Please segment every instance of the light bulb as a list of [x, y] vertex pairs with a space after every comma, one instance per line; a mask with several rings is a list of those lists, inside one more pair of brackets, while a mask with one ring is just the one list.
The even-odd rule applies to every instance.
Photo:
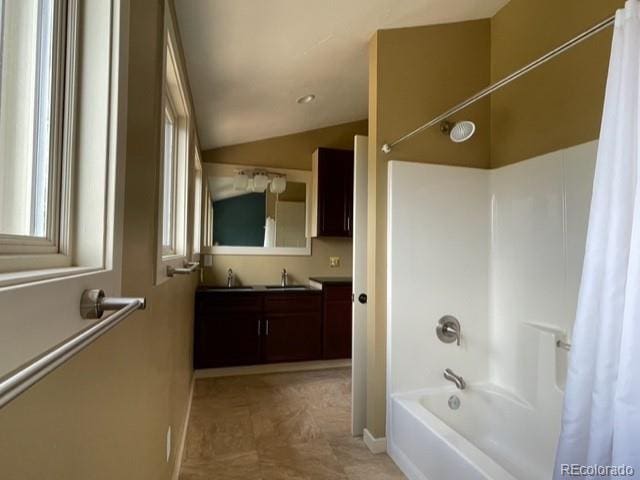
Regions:
[[272, 179], [270, 187], [270, 191], [275, 194], [279, 194], [283, 193], [286, 189], [287, 181], [286, 182], [286, 177], [282, 176], [279, 176]]
[[248, 183], [249, 179], [247, 175], [241, 172], [240, 172], [235, 175], [234, 180], [234, 189], [238, 191], [246, 191], [248, 187]]
[[258, 173], [254, 175], [253, 180], [254, 192], [259, 192], [261, 193], [265, 191], [268, 185], [269, 179], [267, 175], [262, 173]]

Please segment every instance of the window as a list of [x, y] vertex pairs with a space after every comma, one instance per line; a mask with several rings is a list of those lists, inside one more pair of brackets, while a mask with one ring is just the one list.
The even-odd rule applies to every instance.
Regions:
[[176, 123], [176, 116], [170, 101], [167, 97], [166, 102], [164, 126], [163, 180], [163, 188], [162, 251], [163, 255], [171, 255], [176, 253], [176, 177], [178, 161], [177, 150], [177, 139], [178, 129]]
[[[63, 187], [60, 173], [62, 158], [60, 121], [64, 106], [61, 100], [64, 87], [63, 69], [59, 67], [64, 45], [64, 23], [62, 19], [62, 1], [50, 0], [0, 0], [0, 254], [60, 253], [61, 249], [60, 241], [61, 193]], [[7, 270], [0, 261], [0, 271]]]
[[123, 199], [125, 174], [129, 31], [127, 0], [100, 0], [89, 2], [74, 0], [0, 0], [0, 306], [0, 377], [87, 327], [87, 321], [81, 317], [78, 306], [83, 291], [88, 287], [103, 289], [110, 297], [121, 294], [122, 276], [124, 204]]
[[203, 188], [202, 183], [202, 168], [199, 151], [196, 145], [195, 151], [194, 164], [195, 175], [194, 182], [194, 195], [193, 234], [193, 241], [192, 254], [199, 254], [201, 249], [202, 224], [202, 220], [201, 216], [202, 212], [202, 192]]
[[163, 143], [160, 188], [160, 206], [159, 219], [161, 227], [158, 234], [158, 244], [159, 258], [157, 279], [165, 278], [166, 266], [181, 266], [189, 254], [191, 240], [188, 236], [189, 170], [190, 157], [193, 150], [190, 145], [191, 131], [191, 118], [183, 78], [176, 59], [174, 38], [171, 28], [167, 28], [164, 91]]

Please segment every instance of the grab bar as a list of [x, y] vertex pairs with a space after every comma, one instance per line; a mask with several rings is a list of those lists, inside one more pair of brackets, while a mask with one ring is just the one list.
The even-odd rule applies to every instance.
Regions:
[[106, 297], [103, 291], [98, 289], [84, 291], [82, 296], [80, 309], [82, 318], [89, 319], [100, 318], [105, 311], [117, 310], [115, 313], [79, 332], [43, 354], [0, 379], [0, 409], [6, 405], [36, 383], [108, 331], [117, 325], [135, 311], [146, 309], [146, 298], [114, 298]]
[[199, 266], [199, 262], [192, 262], [188, 263], [185, 263], [185, 267], [181, 268], [172, 267], [171, 265], [167, 265], [167, 273], [166, 271], [168, 277], [172, 277], [176, 274], [189, 274], [195, 271]]
[[557, 340], [556, 343], [556, 347], [569, 351], [571, 350], [571, 343], [565, 342], [561, 340]]

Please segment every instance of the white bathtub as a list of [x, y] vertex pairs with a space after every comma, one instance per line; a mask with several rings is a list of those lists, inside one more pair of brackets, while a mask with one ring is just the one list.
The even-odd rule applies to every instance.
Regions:
[[[559, 411], [554, 408], [544, 414], [495, 386], [488, 384], [469, 386], [464, 392], [449, 387], [392, 395], [390, 403], [388, 453], [411, 480], [471, 480], [480, 479], [503, 480], [538, 480], [551, 478], [556, 444], [559, 433]], [[460, 409], [454, 410], [448, 407], [448, 398], [455, 393], [461, 401]]]

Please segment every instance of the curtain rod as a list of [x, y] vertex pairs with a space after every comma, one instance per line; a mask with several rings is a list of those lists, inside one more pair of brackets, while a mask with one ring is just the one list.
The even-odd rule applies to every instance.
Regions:
[[550, 51], [544, 55], [477, 93], [421, 126], [399, 138], [391, 143], [385, 143], [380, 150], [386, 154], [390, 153], [393, 147], [404, 141], [433, 126], [438, 124], [454, 114], [507, 85], [513, 81], [584, 41], [610, 26], [614, 24], [616, 16], [614, 14], [563, 44]]

